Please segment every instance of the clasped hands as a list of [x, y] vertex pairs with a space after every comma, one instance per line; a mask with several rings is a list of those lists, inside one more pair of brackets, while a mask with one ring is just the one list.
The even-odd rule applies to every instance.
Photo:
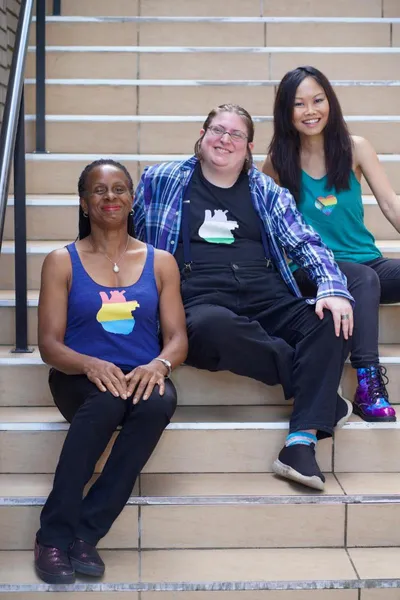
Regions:
[[158, 384], [160, 396], [164, 394], [165, 386], [166, 367], [159, 361], [154, 360], [147, 364], [143, 365], [137, 367], [127, 374], [124, 374], [122, 370], [113, 363], [96, 358], [92, 358], [85, 369], [85, 373], [89, 380], [97, 386], [99, 390], [104, 392], [108, 390], [114, 397], [120, 397], [125, 400], [133, 395], [132, 404], [137, 404], [141, 399], [147, 400], [153, 391], [154, 387]]

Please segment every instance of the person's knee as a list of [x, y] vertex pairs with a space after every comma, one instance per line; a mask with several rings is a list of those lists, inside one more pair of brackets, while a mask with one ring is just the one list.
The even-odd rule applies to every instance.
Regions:
[[110, 427], [117, 427], [121, 422], [124, 416], [126, 409], [126, 401], [119, 397], [115, 397], [112, 393], [108, 391], [103, 392], [99, 391], [95, 392], [88, 397], [81, 409], [93, 424], [97, 423], [101, 426], [108, 423]]
[[187, 322], [189, 338], [195, 341], [199, 338], [205, 339], [209, 344], [214, 344], [220, 340], [224, 340], [225, 343], [234, 330], [233, 324], [235, 316], [230, 310], [219, 306], [200, 306], [194, 314], [190, 315]]
[[363, 294], [368, 293], [369, 295], [373, 294], [380, 295], [380, 280], [378, 274], [371, 267], [362, 264], [354, 263], [351, 267], [350, 271], [347, 274], [347, 278], [348, 288], [350, 292], [357, 297], [358, 296], [361, 300]]
[[171, 381], [166, 380], [165, 385], [165, 390], [163, 395], [160, 395], [158, 386], [156, 386], [147, 401], [141, 400], [138, 406], [143, 416], [152, 420], [167, 419], [168, 423], [175, 411], [177, 404], [177, 396], [175, 388]]

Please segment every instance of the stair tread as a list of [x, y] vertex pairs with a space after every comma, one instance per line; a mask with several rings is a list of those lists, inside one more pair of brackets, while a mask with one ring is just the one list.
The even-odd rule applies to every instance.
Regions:
[[[0, 290], [0, 306], [15, 306], [15, 290]], [[37, 306], [39, 297], [39, 290], [27, 290], [28, 304], [30, 306]], [[400, 306], [400, 303], [393, 303], [391, 304], [382, 305], [380, 306], [389, 310], [394, 308]]]
[[[218, 430], [222, 429], [233, 430], [249, 429], [284, 430], [288, 428], [292, 407], [288, 405], [228, 405], [178, 406], [167, 429], [200, 430]], [[39, 407], [26, 406], [10, 407], [0, 407], [0, 431], [12, 430], [16, 431], [67, 430], [69, 426], [56, 407], [51, 406]], [[400, 421], [384, 423], [367, 423], [353, 413], [344, 429], [355, 428], [359, 430], [380, 429], [400, 430]], [[399, 406], [392, 403], [395, 408], [399, 411]]]
[[[140, 552], [131, 550], [116, 550], [100, 551], [106, 565], [106, 572], [102, 582], [82, 580], [67, 590], [98, 591], [147, 589], [170, 590], [208, 590], [213, 583], [212, 589], [244, 589], [243, 583], [249, 584], [249, 589], [298, 589], [307, 588], [307, 582], [315, 582], [318, 587], [325, 588], [328, 582], [333, 582], [332, 587], [363, 587], [369, 582], [379, 579], [384, 581], [375, 581], [378, 587], [384, 587], [386, 579], [398, 579], [400, 575], [400, 548], [362, 548], [346, 549], [319, 548], [273, 549], [176, 550], [145, 550]], [[0, 570], [2, 574], [1, 591], [10, 585], [15, 592], [21, 586], [24, 591], [52, 589], [39, 580], [32, 567], [32, 551], [0, 551]]]
[[[152, 583], [237, 581], [258, 581], [339, 580], [343, 579], [358, 580], [357, 575], [345, 550], [341, 549], [319, 549], [223, 550], [161, 550], [141, 552], [141, 578], [139, 574], [139, 553], [135, 551], [102, 551], [101, 554], [106, 564], [106, 573], [100, 585], [122, 583], [136, 583], [140, 581]], [[32, 551], [1, 551], [0, 556], [0, 571], [2, 575], [2, 584], [37, 584], [41, 582], [32, 568]]]
[[[359, 504], [363, 496], [392, 497], [398, 495], [400, 504], [400, 473], [327, 473], [325, 491], [321, 492], [293, 485], [289, 481], [275, 477], [272, 473], [228, 473], [216, 474], [208, 473], [180, 474], [171, 473], [167, 474], [141, 474], [140, 479], [141, 494], [136, 488], [131, 495], [152, 498], [156, 504], [158, 498], [179, 499], [179, 504], [184, 504], [184, 498], [201, 501], [201, 498], [214, 498], [216, 502], [227, 497], [234, 497], [233, 501], [240, 502], [247, 498], [252, 498], [254, 502], [258, 497], [267, 500], [271, 498], [284, 497], [284, 503], [288, 502], [287, 497], [299, 498], [305, 501], [309, 498], [315, 497], [334, 496], [343, 499], [347, 496], [356, 496]], [[44, 499], [50, 492], [53, 480], [53, 474], [0, 474], [0, 505], [25, 504], [42, 504]]]

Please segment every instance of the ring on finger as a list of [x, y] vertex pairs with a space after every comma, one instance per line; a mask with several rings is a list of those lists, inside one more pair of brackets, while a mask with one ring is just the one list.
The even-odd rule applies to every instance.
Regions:
[[349, 314], [342, 314], [341, 316], [341, 320], [349, 320], [350, 317]]

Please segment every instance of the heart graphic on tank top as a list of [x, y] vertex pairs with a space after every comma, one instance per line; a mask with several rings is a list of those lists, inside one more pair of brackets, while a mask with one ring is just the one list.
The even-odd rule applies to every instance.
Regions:
[[110, 292], [110, 299], [105, 291], [99, 292], [102, 302], [102, 306], [97, 314], [96, 319], [101, 325], [106, 332], [116, 334], [127, 335], [131, 333], [135, 325], [135, 320], [131, 313], [141, 305], [136, 301], [127, 301], [124, 295], [127, 292], [123, 291], [114, 290]]
[[332, 213], [334, 209], [337, 204], [337, 199], [334, 195], [330, 195], [326, 197], [318, 197], [315, 201], [315, 207], [319, 210], [325, 215], [328, 216]]

